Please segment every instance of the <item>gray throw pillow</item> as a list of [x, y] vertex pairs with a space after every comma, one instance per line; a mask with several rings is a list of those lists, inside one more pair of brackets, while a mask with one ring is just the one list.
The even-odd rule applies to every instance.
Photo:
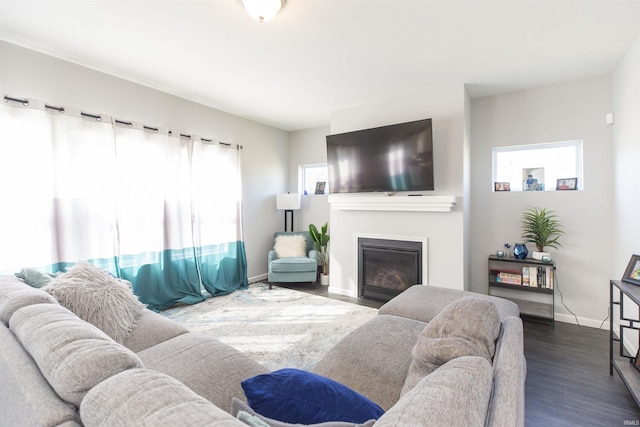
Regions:
[[499, 335], [501, 322], [497, 309], [492, 302], [471, 297], [465, 297], [455, 301], [446, 307], [427, 324], [421, 333], [412, 351], [412, 361], [401, 393], [401, 397], [409, 391], [423, 378], [452, 359], [464, 356], [478, 356], [486, 359], [491, 363], [495, 350], [495, 342]]
[[136, 324], [138, 319], [146, 308], [133, 293], [131, 289], [108, 273], [86, 262], [79, 262], [65, 273], [58, 276], [42, 289], [49, 293], [62, 305], [84, 320], [99, 328], [117, 342], [123, 344]]
[[55, 276], [39, 270], [31, 268], [24, 268], [19, 272], [14, 274], [16, 277], [22, 279], [26, 283], [31, 286], [35, 288], [40, 288], [50, 283]]

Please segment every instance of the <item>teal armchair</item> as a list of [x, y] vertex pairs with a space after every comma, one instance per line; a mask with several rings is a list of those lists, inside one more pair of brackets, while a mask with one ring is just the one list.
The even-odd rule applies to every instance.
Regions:
[[[306, 230], [299, 232], [278, 232], [274, 233], [274, 248], [269, 251], [268, 256], [268, 282], [310, 282], [315, 283], [317, 279], [318, 258], [314, 243], [310, 235]], [[306, 243], [305, 248], [300, 247], [301, 251], [290, 256], [291, 254], [281, 250], [281, 254], [290, 255], [288, 256], [279, 256], [277, 249], [282, 249], [282, 241], [277, 244], [277, 239], [281, 236], [303, 236]], [[300, 243], [299, 240], [295, 243]]]

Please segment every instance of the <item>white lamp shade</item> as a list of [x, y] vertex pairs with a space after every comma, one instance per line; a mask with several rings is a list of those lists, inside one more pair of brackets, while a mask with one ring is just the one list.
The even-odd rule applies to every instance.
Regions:
[[285, 0], [241, 0], [248, 14], [253, 18], [261, 22], [268, 21], [274, 17], [284, 5]]
[[299, 210], [301, 205], [300, 196], [298, 193], [288, 193], [286, 194], [280, 194], [276, 195], [276, 204], [278, 210]]

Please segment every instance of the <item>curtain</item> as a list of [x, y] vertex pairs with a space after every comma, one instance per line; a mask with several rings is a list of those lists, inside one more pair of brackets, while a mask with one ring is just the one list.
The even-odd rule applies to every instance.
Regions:
[[14, 102], [0, 107], [0, 181], [2, 185], [2, 208], [0, 212], [0, 272], [10, 272], [25, 267], [44, 267], [50, 272], [60, 271], [80, 260], [86, 260], [132, 283], [134, 291], [151, 309], [163, 309], [181, 302], [191, 304], [204, 300], [206, 295], [222, 295], [247, 286], [246, 257], [242, 239], [240, 161], [240, 149], [141, 125], [114, 120], [107, 116], [82, 116], [71, 111], [44, 110], [37, 101], [31, 101], [30, 108], [16, 108]]

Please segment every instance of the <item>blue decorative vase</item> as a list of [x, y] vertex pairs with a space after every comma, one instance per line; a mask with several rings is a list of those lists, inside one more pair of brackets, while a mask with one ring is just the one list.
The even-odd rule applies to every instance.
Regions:
[[528, 254], [528, 250], [525, 244], [516, 243], [514, 247], [514, 251], [513, 253], [515, 258], [521, 259], [525, 259], [526, 258]]

